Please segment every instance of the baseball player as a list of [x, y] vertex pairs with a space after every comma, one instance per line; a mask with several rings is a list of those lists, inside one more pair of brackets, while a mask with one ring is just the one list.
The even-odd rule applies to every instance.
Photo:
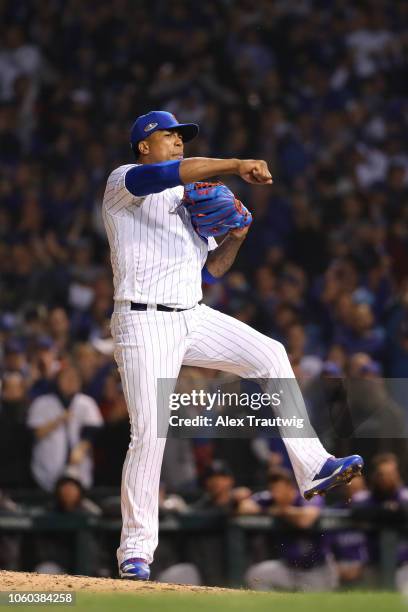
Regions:
[[[118, 553], [119, 575], [123, 578], [149, 580], [149, 568], [158, 540], [158, 505], [160, 473], [165, 440], [157, 436], [157, 379], [176, 380], [182, 364], [215, 369], [268, 382], [278, 379], [291, 381], [289, 411], [305, 414], [304, 403], [283, 345], [233, 318], [200, 304], [202, 279], [211, 282], [225, 274], [232, 264], [250, 226], [251, 214], [223, 184], [200, 183], [211, 177], [235, 174], [250, 183], [267, 186], [273, 183], [266, 161], [232, 159], [184, 158], [184, 144], [198, 135], [198, 125], [179, 123], [172, 114], [162, 111], [153, 111], [137, 118], [131, 129], [130, 141], [137, 163], [119, 166], [109, 175], [103, 202], [103, 217], [110, 246], [114, 281], [114, 310], [111, 325], [115, 351], [131, 422], [131, 439], [123, 470], [121, 496], [123, 525]], [[308, 499], [350, 479], [362, 469], [363, 459], [356, 455], [340, 459], [329, 456], [309, 425], [310, 437], [294, 437], [281, 431], [301, 493]], [[217, 248], [214, 236], [226, 235]]]

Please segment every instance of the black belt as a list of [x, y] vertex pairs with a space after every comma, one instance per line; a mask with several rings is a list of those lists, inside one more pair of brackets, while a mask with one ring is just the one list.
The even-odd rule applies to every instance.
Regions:
[[178, 312], [183, 311], [188, 309], [180, 308], [173, 308], [162, 305], [149, 306], [149, 309], [147, 304], [138, 303], [130, 302], [132, 311], [144, 311], [152, 309], [155, 310], [167, 312]]

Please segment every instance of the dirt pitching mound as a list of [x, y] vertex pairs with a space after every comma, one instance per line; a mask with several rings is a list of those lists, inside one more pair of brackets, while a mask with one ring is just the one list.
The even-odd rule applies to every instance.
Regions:
[[215, 593], [235, 593], [240, 592], [228, 589], [172, 584], [168, 584], [106, 578], [99, 578], [83, 576], [55, 575], [21, 572], [0, 571], [0, 591], [84, 591], [97, 592], [136, 592], [141, 593], [170, 591], [175, 592], [198, 593], [208, 592]]

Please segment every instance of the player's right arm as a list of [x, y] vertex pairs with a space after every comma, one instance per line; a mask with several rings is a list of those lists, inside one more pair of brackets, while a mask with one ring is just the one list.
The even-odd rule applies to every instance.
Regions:
[[126, 189], [135, 196], [144, 196], [154, 193], [158, 193], [166, 189], [210, 178], [215, 176], [236, 174], [249, 183], [258, 184], [272, 184], [272, 178], [265, 160], [220, 159], [196, 157], [182, 160], [169, 161], [153, 164], [142, 164], [133, 167], [126, 171], [124, 182]]

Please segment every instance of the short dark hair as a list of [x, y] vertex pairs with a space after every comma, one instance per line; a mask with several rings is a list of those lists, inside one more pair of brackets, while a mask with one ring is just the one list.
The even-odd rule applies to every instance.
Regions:
[[62, 487], [66, 484], [70, 483], [75, 485], [76, 486], [77, 486], [81, 493], [82, 496], [84, 492], [84, 488], [82, 484], [79, 479], [78, 479], [73, 476], [66, 475], [62, 475], [57, 481], [55, 485], [55, 493], [57, 494]]
[[391, 452], [382, 452], [384, 453], [379, 453], [373, 456], [371, 464], [374, 471], [379, 467], [385, 463], [395, 463], [399, 468], [399, 463], [398, 458], [396, 454]]
[[283, 481], [294, 486], [295, 484], [295, 480], [292, 472], [288, 469], [279, 467], [274, 467], [276, 468], [271, 468], [268, 472], [267, 479], [268, 485], [278, 482]]
[[234, 478], [233, 473], [231, 469], [227, 463], [221, 460], [216, 459], [208, 466], [207, 466], [202, 475], [202, 480], [205, 481], [210, 478], [214, 476], [224, 476]]

